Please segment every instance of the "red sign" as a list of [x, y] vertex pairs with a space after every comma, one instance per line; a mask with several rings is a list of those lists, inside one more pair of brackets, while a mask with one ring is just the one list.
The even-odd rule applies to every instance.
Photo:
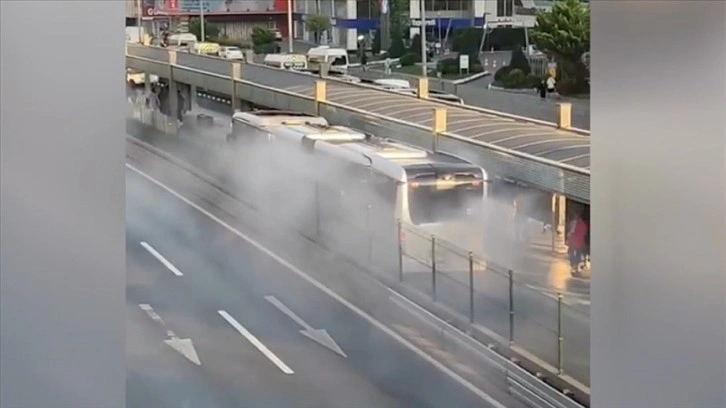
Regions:
[[179, 1], [177, 0], [165, 0], [166, 10], [172, 12], [178, 11], [179, 5]]

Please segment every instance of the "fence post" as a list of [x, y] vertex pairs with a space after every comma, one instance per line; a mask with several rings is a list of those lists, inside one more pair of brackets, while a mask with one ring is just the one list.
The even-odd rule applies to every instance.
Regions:
[[447, 131], [447, 108], [433, 108], [432, 136], [432, 149], [434, 152], [438, 151], [438, 142], [439, 134], [443, 133]]
[[322, 80], [315, 80], [314, 97], [314, 101], [315, 107], [314, 105], [315, 111], [317, 116], [320, 116], [320, 108], [321, 104], [325, 102], [327, 98], [327, 90], [326, 81]]
[[428, 78], [421, 77], [418, 79], [417, 90], [417, 94], [418, 98], [423, 99], [428, 99], [429, 97], [429, 82]]
[[513, 284], [513, 271], [508, 269], [509, 293], [509, 341], [510, 347], [514, 342], [514, 307]]
[[367, 259], [370, 264], [372, 260], [372, 245], [373, 239], [372, 232], [370, 226], [370, 214], [372, 206], [369, 202], [366, 207], [366, 231], [367, 239], [368, 255]]
[[563, 297], [561, 293], [558, 293], [557, 298], [557, 310], [558, 314], [557, 321], [557, 336], [558, 350], [557, 354], [558, 364], [558, 374], [562, 375], [564, 371], [563, 362], [564, 357], [563, 354], [563, 338], [562, 315], [562, 311]]
[[436, 300], [436, 250], [435, 252], [436, 244], [436, 236], [432, 234], [431, 239], [431, 261], [432, 283], [432, 297], [435, 302]]
[[174, 50], [168, 50], [169, 70], [169, 82], [168, 97], [169, 105], [168, 114], [165, 120], [165, 132], [177, 134], [178, 125], [178, 112], [179, 106], [178, 93], [178, 87], [174, 77], [174, 68], [177, 63], [177, 52]]
[[398, 268], [399, 282], [403, 282], [403, 257], [404, 249], [403, 245], [404, 243], [404, 239], [402, 227], [402, 222], [399, 218], [397, 221], [397, 225], [398, 257]]
[[474, 263], [474, 256], [472, 252], [468, 252], [469, 262], [469, 319], [471, 324], [475, 323], [474, 322]]

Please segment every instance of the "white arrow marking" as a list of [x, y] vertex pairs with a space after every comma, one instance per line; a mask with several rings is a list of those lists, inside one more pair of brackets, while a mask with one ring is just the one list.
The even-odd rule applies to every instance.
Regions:
[[347, 356], [333, 339], [327, 332], [326, 330], [320, 329], [314, 329], [301, 318], [298, 316], [274, 296], [265, 296], [265, 299], [290, 318], [304, 328], [300, 333], [327, 348], [342, 356], [347, 358]]
[[[166, 334], [169, 338], [163, 342], [168, 345], [181, 354], [191, 362], [197, 365], [202, 365], [191, 339], [181, 339], [177, 337], [173, 331], [166, 329]], [[139, 304], [139, 307], [153, 320], [165, 328], [165, 323], [161, 317], [157, 314], [149, 304]]]
[[201, 365], [201, 363], [194, 347], [191, 339], [182, 339], [175, 337], [164, 341], [164, 343], [170, 346], [196, 365]]
[[241, 334], [264, 355], [277, 366], [280, 370], [286, 374], [294, 374], [294, 371], [291, 369], [279, 358], [251, 333], [245, 328], [233, 317], [227, 312], [223, 310], [219, 310], [218, 313], [236, 330]]
[[183, 276], [182, 272], [181, 272], [170, 262], [155, 249], [150, 245], [146, 242], [141, 242], [140, 245], [146, 249], [150, 253], [175, 275], [178, 276]]

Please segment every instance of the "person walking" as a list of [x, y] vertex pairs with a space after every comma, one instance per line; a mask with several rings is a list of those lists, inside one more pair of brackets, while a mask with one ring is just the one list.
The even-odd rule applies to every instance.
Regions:
[[547, 88], [544, 80], [542, 80], [538, 85], [537, 90], [542, 100], [546, 99], [547, 93]]
[[550, 75], [547, 79], [546, 81], [547, 93], [551, 94], [555, 93], [556, 89], [556, 80], [554, 76]]

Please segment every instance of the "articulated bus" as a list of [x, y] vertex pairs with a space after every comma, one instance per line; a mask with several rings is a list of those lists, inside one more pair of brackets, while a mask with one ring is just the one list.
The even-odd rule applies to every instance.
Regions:
[[[372, 202], [376, 221], [393, 225], [396, 218], [449, 240], [458, 240], [473, 227], [471, 221], [480, 214], [487, 191], [488, 176], [485, 170], [461, 158], [445, 153], [434, 153], [342, 126], [332, 126], [323, 118], [292, 112], [255, 111], [234, 113], [229, 140], [242, 152], [247, 147], [264, 145], [263, 150], [253, 149], [255, 158], [284, 171], [285, 176], [293, 178], [309, 173], [304, 167], [313, 167], [317, 176], [334, 185], [340, 195], [346, 196], [345, 204], [339, 203], [348, 211], [359, 214], [370, 212]], [[296, 152], [305, 154], [310, 159], [292, 159]], [[474, 231], [474, 235], [482, 235], [481, 231]]]

